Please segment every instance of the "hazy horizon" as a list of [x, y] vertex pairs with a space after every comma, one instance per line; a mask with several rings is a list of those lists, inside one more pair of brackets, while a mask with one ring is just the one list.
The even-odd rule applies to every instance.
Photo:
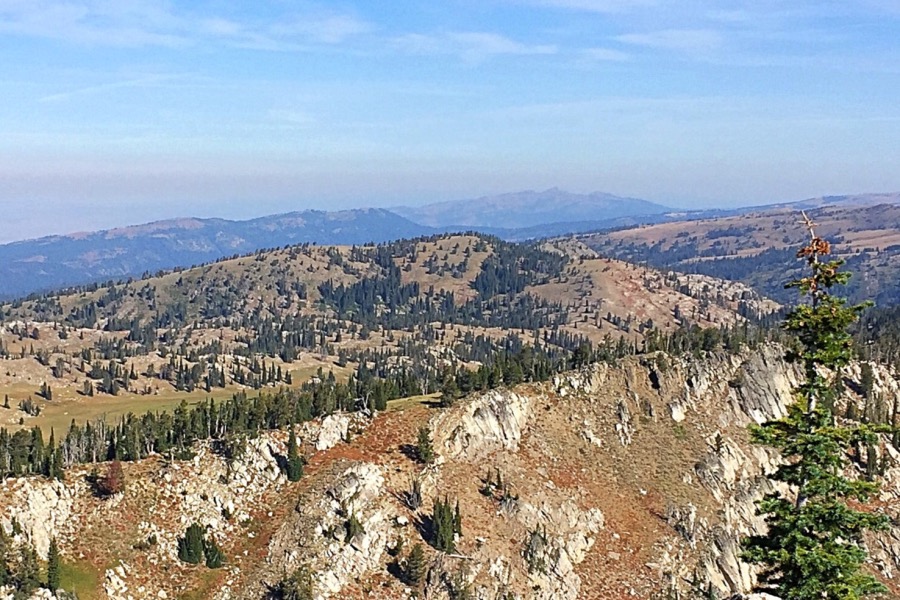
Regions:
[[[543, 191], [551, 187], [532, 190], [510, 190], [496, 194], [483, 194], [464, 198], [460, 197], [424, 201], [416, 203], [399, 203], [388, 200], [380, 203], [350, 203], [346, 205], [312, 206], [276, 202], [271, 204], [271, 209], [266, 209], [267, 203], [231, 203], [205, 207], [201, 211], [165, 213], [161, 206], [149, 207], [145, 217], [135, 215], [133, 207], [126, 207], [128, 211], [116, 211], [114, 206], [95, 207], [91, 210], [85, 209], [80, 219], [76, 210], [74, 219], [67, 219], [62, 223], [58, 220], [43, 222], [30, 218], [17, 218], [13, 214], [0, 221], [0, 245], [51, 236], [85, 233], [143, 225], [155, 222], [186, 219], [222, 219], [240, 221], [293, 212], [312, 210], [335, 211], [374, 208], [390, 209], [402, 206], [420, 206], [437, 202], [470, 200], [488, 196], [531, 191]], [[792, 202], [832, 196], [900, 193], [887, 190], [877, 191], [872, 190], [848, 194], [823, 194], [793, 198], [783, 198], [760, 202], [750, 202], [743, 204], [728, 204], [727, 208], [743, 208]], [[718, 205], [685, 207], [668, 204], [664, 202], [655, 202], [675, 211], [722, 208]], [[608, 193], [602, 190], [576, 191], [553, 186], [564, 191], [581, 194]], [[37, 227], [34, 235], [22, 234], [21, 227], [30, 225]], [[647, 198], [639, 198], [627, 194], [622, 197], [653, 201]], [[68, 224], [83, 223], [82, 227], [73, 227]]]
[[243, 218], [293, 210], [417, 204], [552, 187], [581, 192], [597, 190], [683, 208], [730, 207], [877, 190], [900, 190], [900, 42], [900, 6], [889, 0], [694, 1], [668, 0], [451, 0], [443, 3], [281, 2], [265, 0], [257, 3], [133, 0], [0, 0], [0, 207], [5, 208], [0, 241], [188, 216]]

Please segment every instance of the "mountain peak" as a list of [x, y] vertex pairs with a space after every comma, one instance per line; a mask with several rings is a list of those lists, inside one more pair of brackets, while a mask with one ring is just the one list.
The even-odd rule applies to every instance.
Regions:
[[525, 228], [554, 223], [588, 221], [605, 221], [619, 218], [661, 214], [668, 212], [671, 208], [640, 199], [621, 197], [602, 192], [579, 194], [553, 187], [542, 191], [527, 190], [465, 200], [439, 202], [416, 207], [398, 207], [393, 210], [412, 221], [431, 227], [464, 227]]

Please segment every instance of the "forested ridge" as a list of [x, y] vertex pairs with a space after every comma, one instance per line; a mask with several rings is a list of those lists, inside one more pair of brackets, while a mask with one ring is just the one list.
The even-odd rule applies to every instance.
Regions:
[[[338, 248], [298, 245], [142, 279], [32, 297], [3, 306], [7, 341], [0, 343], [0, 357], [13, 364], [40, 364], [52, 375], [31, 396], [6, 398], [22, 410], [19, 429], [0, 432], [0, 471], [10, 474], [59, 473], [59, 466], [113, 459], [136, 460], [153, 453], [189, 457], [192, 442], [209, 438], [226, 449], [234, 439], [341, 411], [382, 411], [390, 399], [435, 394], [446, 404], [469, 392], [546, 379], [563, 370], [599, 360], [613, 361], [628, 355], [665, 350], [673, 354], [731, 348], [763, 339], [761, 320], [738, 299], [733, 306], [754, 319], [713, 324], [702, 302], [687, 315], [677, 305], [671, 310], [677, 327], [657, 328], [651, 320], [639, 323], [609, 313], [601, 321], [611, 330], [601, 337], [569, 324], [573, 302], [553, 300], [532, 291], [578, 279], [572, 256], [558, 249], [507, 243], [491, 236], [433, 236], [385, 244]], [[108, 422], [101, 418], [72, 423], [66, 431], [47, 432], [26, 422], [74, 391], [79, 397], [145, 395], [150, 402], [163, 383], [193, 399], [170, 411], [135, 412]], [[317, 365], [316, 374], [295, 379], [298, 363]], [[699, 292], [679, 283], [681, 294], [713, 294], [707, 286]], [[212, 400], [216, 389], [232, 391], [226, 399]]]

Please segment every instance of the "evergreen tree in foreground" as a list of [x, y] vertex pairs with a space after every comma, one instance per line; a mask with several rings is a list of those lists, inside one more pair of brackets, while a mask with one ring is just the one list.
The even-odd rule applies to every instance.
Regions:
[[844, 299], [831, 295], [832, 287], [846, 283], [850, 274], [839, 271], [842, 260], [822, 261], [830, 252], [829, 243], [815, 235], [812, 222], [806, 217], [812, 240], [797, 253], [807, 264], [812, 273], [787, 285], [798, 289], [803, 300], [786, 317], [783, 327], [797, 337], [797, 346], [786, 358], [803, 366], [804, 379], [795, 389], [796, 402], [789, 407], [787, 417], [751, 428], [753, 441], [779, 450], [786, 461], [770, 478], [788, 485], [790, 492], [767, 494], [758, 504], [758, 512], [766, 517], [768, 533], [744, 539], [743, 559], [762, 566], [757, 590], [774, 594], [785, 600], [857, 600], [886, 590], [876, 579], [861, 570], [867, 555], [861, 541], [865, 530], [884, 530], [888, 524], [886, 516], [856, 510], [848, 503], [865, 502], [878, 488], [870, 481], [850, 479], [845, 476], [846, 457], [851, 450], [877, 441], [876, 429], [865, 425], [845, 425], [837, 422], [833, 411], [842, 370], [851, 359], [851, 341], [847, 329], [866, 305], [847, 306]]
[[294, 482], [298, 481], [302, 478], [303, 472], [303, 459], [299, 454], [296, 436], [293, 426], [291, 426], [288, 442], [288, 452], [286, 466], [286, 475], [289, 481]]
[[187, 529], [184, 537], [178, 538], [178, 558], [182, 561], [191, 564], [199, 564], [204, 558], [204, 529], [197, 523], [193, 523]]
[[47, 576], [47, 589], [54, 591], [60, 589], [60, 557], [58, 545], [55, 538], [51, 538], [48, 555]]
[[431, 464], [434, 460], [434, 452], [433, 443], [429, 428], [426, 426], [422, 426], [418, 431], [416, 449], [416, 454], [419, 462], [426, 464]]

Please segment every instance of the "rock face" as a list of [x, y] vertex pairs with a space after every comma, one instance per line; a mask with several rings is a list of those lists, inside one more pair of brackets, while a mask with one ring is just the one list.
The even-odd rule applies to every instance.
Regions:
[[580, 579], [574, 570], [585, 559], [587, 552], [594, 546], [596, 534], [604, 527], [604, 516], [598, 509], [582, 510], [571, 500], [556, 505], [544, 500], [536, 504], [525, 502], [519, 503], [515, 510], [515, 517], [525, 526], [529, 533], [528, 543], [539, 540], [540, 548], [526, 549], [526, 562], [530, 562], [528, 571], [533, 598], [551, 600], [573, 600], [579, 597]]
[[[194, 461], [157, 461], [149, 466], [125, 465], [143, 476], [128, 479], [125, 495], [98, 503], [78, 476], [61, 483], [36, 478], [7, 481], [0, 484], [0, 523], [10, 532], [14, 518], [22, 530], [17, 542], [32, 544], [45, 557], [51, 536], [60, 539], [64, 549], [79, 536], [79, 521], [119, 516], [140, 497], [142, 511], [136, 532], [156, 543], [133, 560], [110, 562], [100, 581], [109, 599], [176, 597], [179, 583], [197, 574], [176, 560], [177, 538], [195, 521], [224, 548], [251, 548], [250, 556], [232, 554], [212, 597], [258, 599], [287, 574], [304, 567], [313, 573], [315, 598], [370, 597], [408, 600], [413, 590], [395, 576], [413, 544], [424, 544], [427, 570], [420, 597], [445, 600], [467, 589], [476, 600], [653, 597], [696, 577], [712, 586], [718, 597], [749, 597], [756, 572], [740, 560], [741, 538], [765, 529], [754, 502], [773, 487], [764, 476], [777, 468], [780, 458], [767, 449], [750, 444], [746, 426], [784, 415], [800, 374], [783, 359], [783, 348], [771, 345], [734, 354], [677, 357], [649, 354], [560, 374], [551, 382], [476, 394], [443, 411], [422, 406], [378, 416], [379, 434], [357, 433], [369, 420], [355, 415], [333, 415], [297, 428], [304, 447], [318, 449], [302, 482], [287, 483], [278, 464], [286, 453], [286, 432], [268, 432], [248, 442], [244, 453], [229, 461], [209, 446], [199, 445]], [[430, 546], [432, 501], [447, 497], [461, 506], [463, 533], [453, 554], [440, 553]], [[900, 590], [900, 529], [867, 537], [872, 567]], [[885, 437], [876, 452], [886, 474], [878, 508], [900, 523], [900, 454]], [[404, 450], [424, 422], [430, 429], [438, 459], [431, 465], [417, 464]], [[896, 373], [874, 365], [874, 393], [886, 407], [900, 399]], [[852, 381], [860, 378], [859, 364], [846, 371], [848, 393], [842, 402], [864, 403]], [[408, 493], [416, 480], [421, 503], [411, 507]], [[260, 538], [252, 524], [268, 525], [281, 519]], [[863, 472], [864, 457], [850, 468]]]
[[13, 532], [13, 520], [17, 523], [22, 530], [23, 540], [31, 544], [41, 558], [46, 559], [52, 537], [60, 538], [70, 531], [70, 520], [73, 516], [73, 511], [78, 484], [67, 484], [54, 480], [49, 481], [36, 478], [23, 478], [3, 481], [3, 487], [10, 485], [13, 489], [13, 499], [0, 518], [0, 524], [9, 535]]
[[[297, 508], [299, 515], [293, 527], [286, 527], [273, 538], [269, 545], [269, 561], [272, 573], [289, 574], [301, 567], [307, 567], [313, 574], [315, 598], [338, 597], [346, 585], [370, 572], [379, 570], [397, 517], [384, 502], [384, 477], [380, 466], [368, 463], [358, 463], [340, 473], [325, 494], [310, 504], [301, 501]], [[347, 524], [352, 516], [362, 525], [362, 531], [349, 538]]]
[[435, 417], [431, 424], [435, 447], [439, 455], [446, 459], [469, 460], [476, 460], [498, 450], [516, 450], [531, 415], [532, 397], [507, 390], [492, 390]]
[[323, 419], [316, 438], [315, 446], [317, 451], [322, 451], [327, 450], [335, 446], [339, 443], [347, 439], [351, 421], [350, 415], [344, 414], [335, 414], [327, 416]]

